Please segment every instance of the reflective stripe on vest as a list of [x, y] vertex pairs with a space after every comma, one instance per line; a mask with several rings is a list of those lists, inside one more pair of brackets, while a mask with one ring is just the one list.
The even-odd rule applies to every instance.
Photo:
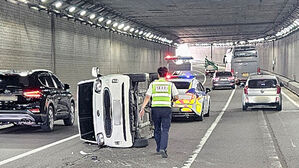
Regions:
[[154, 81], [152, 87], [153, 85], [152, 92], [152, 107], [171, 107], [171, 87], [172, 83], [168, 82], [163, 78], [161, 78], [159, 79]]

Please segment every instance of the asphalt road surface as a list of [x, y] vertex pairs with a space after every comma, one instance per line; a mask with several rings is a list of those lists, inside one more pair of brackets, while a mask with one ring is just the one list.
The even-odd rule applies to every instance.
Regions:
[[[122, 149], [105, 147], [100, 149], [95, 145], [91, 145], [83, 142], [79, 139], [77, 125], [69, 127], [65, 126], [60, 122], [56, 123], [54, 132], [48, 133], [44, 133], [38, 128], [8, 126], [7, 128], [0, 127], [0, 167], [3, 168], [9, 167], [14, 168], [34, 167], [38, 168], [49, 167], [74, 167], [78, 168], [87, 167], [99, 167], [104, 168], [125, 167], [144, 168], [149, 167], [160, 168], [191, 167], [196, 168], [200, 167], [205, 168], [263, 168], [282, 167], [299, 168], [299, 136], [298, 132], [299, 126], [299, 98], [283, 87], [283, 110], [280, 112], [270, 109], [251, 109], [242, 112], [241, 103], [242, 88], [239, 87], [234, 90], [214, 90], [209, 93], [211, 97], [211, 108], [210, 117], [204, 118], [203, 122], [187, 120], [172, 122], [170, 133], [168, 151], [169, 157], [163, 160], [160, 156], [155, 154], [155, 144], [154, 139], [150, 139], [148, 148], [130, 148]], [[205, 82], [205, 87], [211, 88], [211, 79], [202, 75], [201, 74], [200, 81]], [[193, 69], [203, 73], [201, 65], [195, 65]]]

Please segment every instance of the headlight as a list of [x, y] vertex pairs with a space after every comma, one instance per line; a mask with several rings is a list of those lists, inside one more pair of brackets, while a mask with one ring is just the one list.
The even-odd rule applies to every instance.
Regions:
[[100, 93], [102, 89], [102, 84], [101, 80], [97, 80], [95, 84], [95, 91], [96, 93]]

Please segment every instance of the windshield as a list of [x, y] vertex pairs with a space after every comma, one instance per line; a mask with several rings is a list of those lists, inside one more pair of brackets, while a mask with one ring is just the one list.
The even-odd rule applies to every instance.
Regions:
[[175, 85], [177, 89], [189, 89], [190, 83], [188, 82], [173, 82]]
[[248, 84], [248, 88], [275, 88], [277, 84], [277, 81], [274, 79], [257, 79], [253, 80], [250, 80]]
[[234, 57], [257, 57], [257, 51], [255, 50], [246, 50], [248, 51], [245, 50], [243, 51], [235, 51], [234, 53]]
[[216, 77], [228, 77], [232, 76], [232, 73], [230, 72], [217, 72], [216, 75]]
[[25, 77], [24, 77], [17, 75], [0, 75], [0, 89], [8, 87], [24, 87], [29, 85], [29, 81], [27, 76]]

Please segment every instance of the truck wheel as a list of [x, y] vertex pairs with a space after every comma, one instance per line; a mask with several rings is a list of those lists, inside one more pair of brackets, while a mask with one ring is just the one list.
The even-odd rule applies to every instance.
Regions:
[[46, 132], [50, 132], [54, 130], [54, 110], [52, 106], [49, 106], [47, 110], [47, 116], [45, 124], [41, 126], [42, 130]]
[[145, 82], [146, 80], [146, 75], [144, 74], [125, 74], [125, 75], [129, 76], [132, 82]]
[[148, 139], [140, 138], [138, 138], [134, 140], [133, 147], [138, 148], [140, 148], [148, 146], [149, 142], [148, 143]]
[[72, 101], [71, 106], [69, 117], [63, 120], [64, 121], [64, 125], [67, 126], [72, 126], [74, 124], [75, 118], [75, 105]]

